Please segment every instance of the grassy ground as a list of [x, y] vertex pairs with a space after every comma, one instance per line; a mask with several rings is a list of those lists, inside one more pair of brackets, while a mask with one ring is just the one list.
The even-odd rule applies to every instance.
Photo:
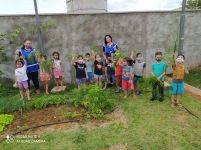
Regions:
[[[24, 143], [17, 143], [16, 141], [12, 143], [7, 143], [6, 141], [0, 144], [2, 150], [15, 149], [28, 150], [26, 149], [33, 150], [39, 149], [44, 150], [53, 150], [57, 149], [62, 150], [69, 150], [73, 149], [80, 150], [97, 150], [106, 149], [114, 145], [125, 144], [134, 149], [149, 150], [190, 150], [201, 150], [201, 127], [201, 120], [191, 115], [182, 108], [177, 107], [173, 108], [170, 107], [170, 98], [166, 97], [164, 102], [155, 101], [151, 102], [149, 100], [151, 93], [143, 93], [143, 96], [138, 96], [135, 100], [131, 97], [125, 100], [123, 98], [121, 101], [121, 106], [129, 124], [123, 126], [121, 123], [115, 122], [112, 124], [102, 128], [97, 128], [93, 130], [88, 130], [84, 128], [80, 128], [79, 131], [70, 131], [66, 128], [61, 131], [57, 131], [53, 133], [46, 134], [41, 136], [40, 140], [45, 140], [45, 143], [34, 143], [30, 144]], [[198, 116], [201, 116], [201, 107], [200, 103], [184, 95], [182, 98], [181, 103]], [[123, 93], [120, 93], [121, 97], [123, 97]]]
[[185, 79], [184, 79], [186, 83], [187, 83], [200, 89], [201, 89], [201, 69], [197, 70], [199, 69], [195, 70], [191, 70], [188, 72], [190, 73], [185, 75]]

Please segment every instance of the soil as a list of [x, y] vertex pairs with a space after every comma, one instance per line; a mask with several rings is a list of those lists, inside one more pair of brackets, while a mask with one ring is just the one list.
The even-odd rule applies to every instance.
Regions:
[[[35, 109], [30, 112], [23, 112], [22, 117], [20, 113], [21, 112], [14, 112], [13, 114], [15, 117], [13, 123], [7, 126], [3, 133], [1, 133], [0, 138], [1, 139], [6, 137], [6, 135], [9, 135], [15, 132], [20, 131], [26, 128], [32, 127], [37, 125], [46, 124], [54, 122], [59, 122], [69, 120], [77, 119], [78, 118], [68, 119], [63, 118], [63, 116], [67, 111], [76, 112], [77, 110], [81, 110], [81, 108], [70, 108], [65, 105], [61, 105], [57, 107], [55, 106], [49, 106], [45, 108], [41, 109]], [[45, 126], [29, 130], [30, 131], [26, 131], [23, 133], [18, 133], [21, 135], [28, 135], [26, 134], [33, 135], [43, 135], [47, 133], [55, 132], [56, 131], [60, 131], [64, 129], [68, 129], [69, 130], [65, 132], [75, 131], [79, 130], [80, 126], [81, 126], [89, 130], [90, 130], [101, 127], [105, 127], [114, 122], [119, 122], [125, 125], [127, 125], [127, 121], [123, 113], [122, 109], [119, 107], [112, 112], [113, 113], [108, 114], [101, 120], [92, 119], [87, 121], [76, 122], [72, 122], [60, 124]], [[84, 118], [84, 116], [80, 116], [80, 118]]]
[[102, 149], [105, 150], [140, 150], [138, 149], [129, 147], [127, 144], [122, 145], [124, 144], [120, 144], [118, 145], [114, 145], [106, 149]]
[[184, 115], [178, 115], [177, 119], [179, 123], [180, 122], [184, 122], [188, 117]]
[[185, 89], [185, 94], [190, 97], [200, 102], [201, 102], [201, 96], [197, 95], [194, 93]]

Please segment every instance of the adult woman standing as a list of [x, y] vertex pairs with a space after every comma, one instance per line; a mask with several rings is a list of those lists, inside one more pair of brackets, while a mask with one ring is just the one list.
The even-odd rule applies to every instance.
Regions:
[[111, 53], [115, 53], [115, 52], [118, 48], [117, 44], [113, 42], [112, 43], [112, 39], [111, 34], [110, 36], [109, 34], [105, 36], [104, 40], [105, 44], [103, 46], [103, 56], [105, 59], [106, 63], [108, 63], [108, 55]]
[[34, 57], [33, 62], [33, 64], [30, 63], [28, 59], [28, 55], [35, 50], [35, 49], [31, 47], [31, 41], [27, 39], [24, 42], [23, 46], [15, 51], [15, 60], [19, 60], [20, 58], [20, 56], [24, 56], [27, 62], [27, 70], [28, 82], [29, 88], [30, 86], [30, 81], [31, 79], [33, 83], [36, 90], [36, 93], [39, 94], [41, 93], [39, 89], [38, 73], [39, 67], [39, 66], [36, 60], [37, 55], [36, 54], [32, 57]]

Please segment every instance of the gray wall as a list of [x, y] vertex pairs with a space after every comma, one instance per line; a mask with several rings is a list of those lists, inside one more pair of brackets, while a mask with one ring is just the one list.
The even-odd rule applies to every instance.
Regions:
[[[143, 54], [147, 64], [147, 72], [150, 72], [150, 66], [154, 59], [155, 52], [160, 51], [165, 52], [169, 47], [173, 46], [173, 42], [177, 34], [179, 25], [180, 13], [179, 11], [170, 11], [164, 12], [143, 12], [111, 13], [89, 14], [61, 14], [41, 15], [39, 20], [43, 23], [48, 23], [53, 21], [57, 22], [56, 27], [42, 31], [45, 51], [49, 58], [52, 58], [51, 54], [55, 51], [59, 52], [61, 56], [61, 60], [65, 70], [64, 75], [64, 82], [70, 83], [75, 81], [74, 68], [70, 66], [70, 61], [64, 57], [67, 52], [75, 52], [79, 54], [83, 54], [91, 51], [90, 48], [93, 45], [97, 46], [102, 51], [103, 39], [106, 34], [111, 34], [113, 38], [113, 41], [117, 43], [121, 51], [124, 51], [128, 57], [132, 49], [135, 49]], [[200, 39], [201, 31], [201, 11], [188, 11], [186, 15], [184, 49], [184, 54], [186, 57], [186, 67], [192, 67], [201, 65], [201, 37]], [[37, 36], [37, 33], [29, 34], [24, 32], [16, 38], [15, 45], [10, 45], [8, 41], [0, 43], [6, 46], [6, 52], [9, 57], [9, 61], [4, 64], [0, 64], [0, 70], [3, 70], [6, 74], [3, 76], [4, 82], [14, 78], [14, 71], [15, 67], [14, 62], [14, 51], [22, 45], [24, 39], [27, 38], [31, 39], [33, 48], [39, 48]], [[35, 25], [35, 15], [21, 15], [19, 16], [0, 16], [0, 34], [12, 32], [15, 28], [22, 27], [29, 29]]]

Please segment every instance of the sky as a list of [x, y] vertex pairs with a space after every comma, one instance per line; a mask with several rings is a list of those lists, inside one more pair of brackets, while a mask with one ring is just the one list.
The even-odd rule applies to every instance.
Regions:
[[[107, 0], [108, 2], [108, 10], [109, 12], [120, 11], [135, 11], [164, 10], [171, 10], [180, 7], [181, 5], [182, 0]], [[33, 14], [35, 13], [33, 0], [0, 0], [0, 14]], [[38, 6], [38, 12], [41, 13], [66, 13], [67, 11], [66, 4], [66, 0], [37, 0]]]

